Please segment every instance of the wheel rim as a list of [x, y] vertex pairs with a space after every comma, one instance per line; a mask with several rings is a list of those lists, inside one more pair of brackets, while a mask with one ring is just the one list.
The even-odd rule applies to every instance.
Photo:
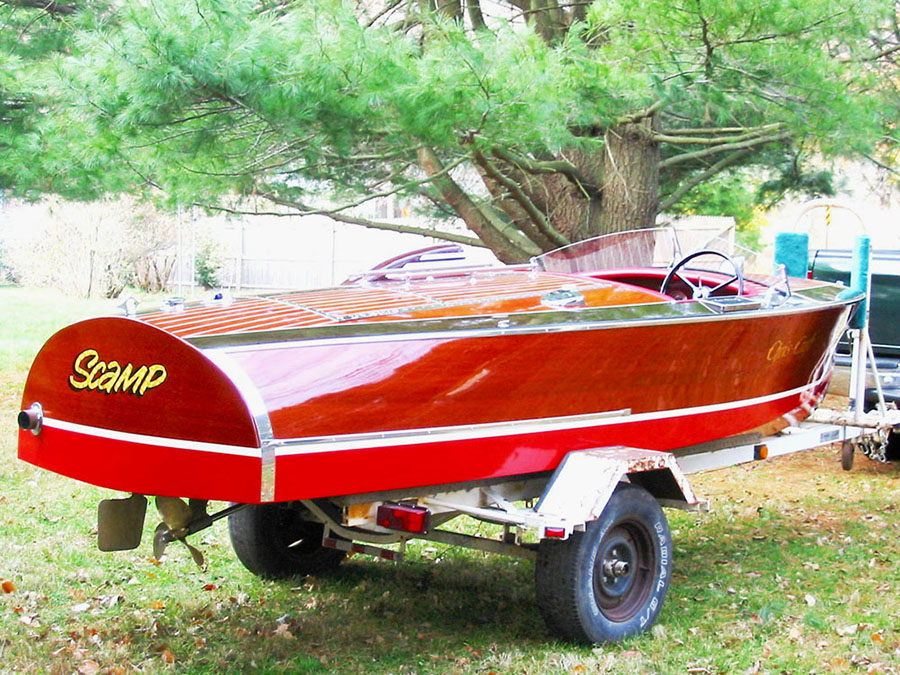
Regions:
[[624, 622], [633, 617], [645, 603], [652, 591], [653, 575], [656, 563], [652, 537], [648, 531], [637, 522], [619, 523], [605, 535], [600, 544], [594, 567], [593, 580], [594, 597], [600, 611], [611, 621]]

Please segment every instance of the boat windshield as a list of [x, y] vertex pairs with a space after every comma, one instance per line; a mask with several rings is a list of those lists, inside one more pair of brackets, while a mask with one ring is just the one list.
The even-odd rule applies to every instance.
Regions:
[[611, 269], [659, 267], [666, 268], [683, 256], [674, 227], [640, 229], [608, 234], [577, 242], [535, 257], [531, 260], [538, 268], [546, 271], [568, 273], [580, 273]]

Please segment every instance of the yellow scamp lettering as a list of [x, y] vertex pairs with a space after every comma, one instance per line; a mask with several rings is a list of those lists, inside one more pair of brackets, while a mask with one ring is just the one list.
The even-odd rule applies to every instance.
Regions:
[[144, 395], [148, 390], [160, 386], [167, 379], [167, 371], [164, 365], [158, 364], [135, 366], [129, 362], [123, 365], [116, 361], [105, 362], [101, 360], [97, 351], [93, 349], [86, 349], [76, 357], [73, 366], [73, 374], [68, 377], [69, 385], [76, 390], [99, 390], [108, 394], [126, 392], [139, 397]]

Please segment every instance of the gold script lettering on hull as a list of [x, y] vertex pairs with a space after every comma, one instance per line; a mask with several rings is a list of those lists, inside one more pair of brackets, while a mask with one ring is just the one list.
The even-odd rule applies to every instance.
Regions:
[[110, 394], [124, 392], [140, 397], [150, 389], [160, 386], [167, 378], [167, 369], [161, 364], [141, 365], [136, 367], [131, 363], [120, 364], [116, 360], [106, 361], [101, 360], [98, 352], [93, 349], [86, 349], [76, 356], [73, 366], [74, 374], [68, 376], [69, 385], [76, 390], [98, 390]]

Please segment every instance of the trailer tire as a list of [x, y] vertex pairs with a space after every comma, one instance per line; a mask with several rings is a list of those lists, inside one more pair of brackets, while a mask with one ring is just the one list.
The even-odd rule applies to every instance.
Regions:
[[239, 560], [250, 572], [265, 578], [275, 579], [330, 572], [337, 568], [346, 556], [344, 551], [323, 547], [321, 543], [324, 527], [321, 523], [303, 519], [300, 508], [291, 504], [264, 504], [247, 506], [229, 517], [229, 530], [232, 546]]
[[584, 532], [576, 532], [566, 540], [541, 540], [536, 567], [537, 600], [542, 615], [549, 628], [565, 639], [585, 643], [597, 643], [618, 641], [649, 629], [658, 616], [668, 588], [670, 576], [671, 536], [666, 518], [656, 500], [644, 489], [632, 484], [620, 483], [598, 519], [587, 524]]
[[844, 440], [841, 447], [841, 463], [843, 471], [850, 471], [853, 466], [855, 449], [856, 449], [855, 443], [851, 440]]

